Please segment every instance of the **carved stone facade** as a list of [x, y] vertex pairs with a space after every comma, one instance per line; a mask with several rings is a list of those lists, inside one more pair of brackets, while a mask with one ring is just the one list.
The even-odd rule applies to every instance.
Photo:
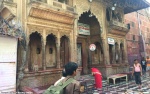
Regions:
[[[110, 0], [93, 0], [93, 2], [89, 2], [88, 0], [69, 0], [66, 2], [67, 4], [54, 0], [47, 0], [41, 1], [37, 0], [12, 0], [15, 2], [4, 2], [7, 4], [3, 7], [7, 7], [8, 4], [13, 4], [13, 8], [10, 9], [20, 22], [23, 28], [26, 35], [26, 41], [25, 52], [19, 44], [18, 49], [18, 74], [23, 73], [23, 77], [20, 79], [18, 75], [18, 81], [20, 88], [25, 86], [34, 87], [42, 86], [54, 83], [61, 75], [60, 74], [65, 64], [70, 61], [77, 62], [79, 66], [78, 76], [81, 74], [87, 74], [91, 73], [91, 67], [95, 67], [99, 69], [102, 73], [103, 77], [105, 78], [110, 75], [118, 73], [126, 72], [128, 71], [127, 52], [125, 36], [129, 29], [124, 23], [124, 17], [123, 8], [116, 7], [115, 11], [110, 10], [111, 5], [113, 4], [105, 2]], [[85, 30], [88, 30], [89, 35], [79, 34], [79, 23], [88, 26]], [[96, 44], [96, 51], [90, 51], [89, 49], [90, 44]], [[108, 37], [114, 40], [114, 44], [109, 44]]]

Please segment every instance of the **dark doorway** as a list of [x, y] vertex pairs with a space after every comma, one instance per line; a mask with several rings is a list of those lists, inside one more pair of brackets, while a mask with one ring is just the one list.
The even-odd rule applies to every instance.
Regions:
[[64, 35], [61, 39], [61, 43], [60, 48], [61, 46], [60, 50], [61, 54], [60, 52], [61, 56], [60, 57], [61, 63], [62, 68], [66, 63], [68, 63], [70, 58], [69, 55], [69, 39], [65, 36]]

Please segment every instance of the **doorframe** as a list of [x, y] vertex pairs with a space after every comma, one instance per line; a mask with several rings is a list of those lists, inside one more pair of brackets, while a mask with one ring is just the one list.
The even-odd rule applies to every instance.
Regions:
[[86, 43], [87, 37], [80, 37], [80, 35], [77, 39], [77, 44], [81, 44], [81, 54], [82, 60], [82, 64], [81, 68], [82, 66], [82, 70], [81, 74], [88, 74], [88, 52], [87, 48], [88, 50], [87, 43], [88, 45], [87, 41]]

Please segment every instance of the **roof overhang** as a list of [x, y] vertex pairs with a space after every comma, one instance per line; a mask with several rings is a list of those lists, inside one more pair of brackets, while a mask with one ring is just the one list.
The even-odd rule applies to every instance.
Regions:
[[123, 9], [125, 14], [133, 12], [139, 10], [150, 7], [150, 3], [145, 0], [102, 0], [110, 7], [111, 7], [115, 4], [118, 6], [115, 6]]
[[150, 7], [150, 3], [149, 3], [145, 0], [119, 0], [122, 1], [126, 1], [126, 2], [125, 6], [126, 5], [124, 8], [124, 12], [125, 14], [133, 12], [139, 10]]

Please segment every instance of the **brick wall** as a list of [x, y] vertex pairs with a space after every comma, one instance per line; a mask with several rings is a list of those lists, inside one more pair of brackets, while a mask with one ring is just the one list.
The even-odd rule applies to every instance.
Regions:
[[[150, 19], [148, 19], [148, 17], [146, 16], [148, 16], [146, 11], [144, 10], [138, 11], [139, 13], [139, 20], [140, 18], [139, 22], [138, 20], [137, 12], [130, 13], [125, 15], [125, 18], [124, 23], [130, 23], [130, 28], [131, 28], [127, 35], [126, 34], [127, 46], [128, 60], [131, 65], [133, 64], [133, 60], [135, 59], [139, 59], [140, 60], [142, 56], [141, 57], [141, 52], [143, 48], [142, 41], [139, 39], [141, 39], [140, 36], [140, 32], [139, 34], [140, 30], [141, 30], [141, 34], [142, 33], [145, 44], [145, 48], [147, 56], [148, 55], [150, 55], [150, 26], [149, 28], [150, 24]], [[139, 24], [140, 22], [140, 27], [141, 29], [139, 29]]]

